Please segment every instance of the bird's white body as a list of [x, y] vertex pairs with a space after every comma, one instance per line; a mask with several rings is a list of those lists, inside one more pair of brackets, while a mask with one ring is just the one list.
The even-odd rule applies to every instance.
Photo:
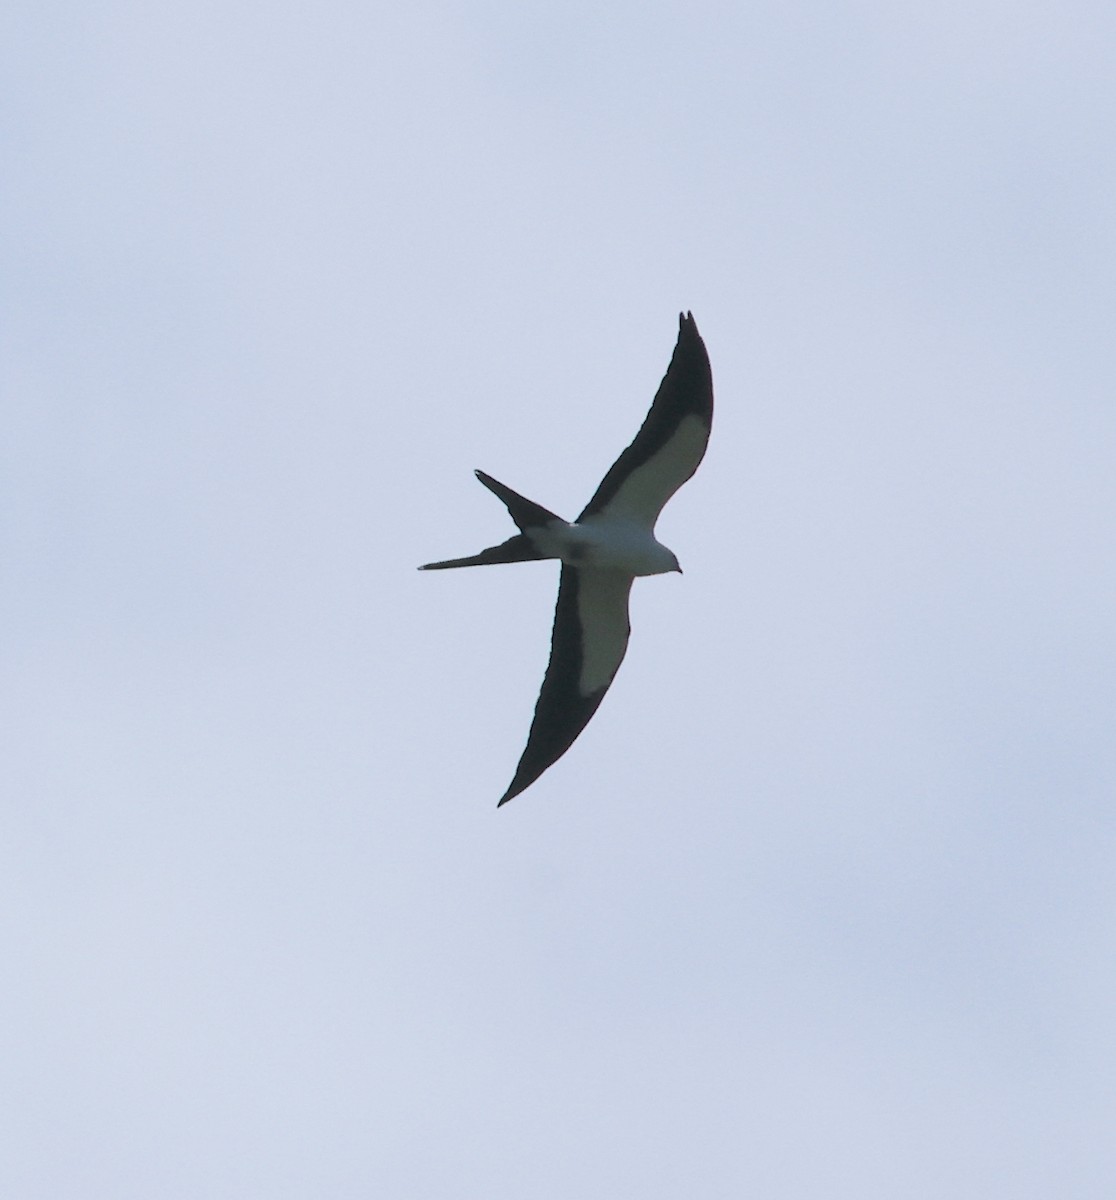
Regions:
[[640, 522], [600, 514], [588, 517], [582, 523], [552, 522], [542, 529], [531, 531], [531, 539], [546, 556], [558, 558], [564, 563], [581, 568], [594, 567], [619, 570], [629, 575], [641, 577], [681, 571], [676, 555], [656, 539], [652, 531]]

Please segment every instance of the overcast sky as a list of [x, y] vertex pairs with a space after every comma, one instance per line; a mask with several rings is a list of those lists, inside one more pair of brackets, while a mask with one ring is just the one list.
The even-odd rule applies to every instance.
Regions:
[[[1116, 1193], [1116, 356], [1116, 10], [1108, 0], [456, 3], [9, 2], [1, 19], [0, 800], [0, 1193], [15, 1200], [357, 1200], [674, 1200], [681, 1197], [1105, 1200]], [[424, 576], [417, 563], [472, 553], [513, 533], [505, 511], [471, 476], [479, 466], [546, 507], [573, 518], [640, 423], [673, 349], [679, 310], [692, 308], [712, 359], [717, 405], [709, 456], [657, 527], [686, 572], [636, 582], [629, 656], [598, 715], [568, 755], [511, 805], [495, 809], [522, 749], [546, 659], [557, 577], [553, 562]]]

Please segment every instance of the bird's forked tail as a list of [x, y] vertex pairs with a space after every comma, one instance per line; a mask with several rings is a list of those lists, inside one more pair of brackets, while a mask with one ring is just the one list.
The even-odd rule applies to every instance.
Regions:
[[532, 529], [541, 529], [551, 522], [562, 521], [560, 517], [541, 506], [527, 499], [482, 471], [475, 470], [476, 477], [505, 504], [520, 533], [500, 544], [484, 550], [473, 556], [424, 564], [417, 569], [431, 570], [536, 560], [554, 557], [539, 550], [531, 536]]

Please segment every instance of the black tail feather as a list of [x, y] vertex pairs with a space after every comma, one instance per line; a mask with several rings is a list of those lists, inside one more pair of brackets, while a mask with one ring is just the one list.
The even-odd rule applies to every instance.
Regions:
[[535, 560], [557, 556], [544, 554], [538, 550], [529, 531], [539, 529], [554, 521], [562, 521], [557, 515], [527, 499], [485, 473], [477, 469], [476, 477], [504, 503], [521, 532], [501, 544], [484, 550], [472, 556], [424, 564], [417, 569], [431, 570]]
[[544, 526], [553, 521], [561, 521], [561, 517], [522, 496], [479, 469], [475, 471], [477, 479], [498, 497], [506, 506], [512, 518], [523, 533], [532, 527]]
[[535, 560], [546, 558], [544, 554], [540, 553], [529, 538], [523, 534], [517, 534], [502, 544], [487, 549], [473, 556], [424, 564], [417, 569], [422, 570], [431, 570]]

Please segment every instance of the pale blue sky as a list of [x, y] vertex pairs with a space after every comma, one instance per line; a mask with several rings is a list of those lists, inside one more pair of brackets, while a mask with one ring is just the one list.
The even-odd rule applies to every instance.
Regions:
[[[1116, 379], [1111, 336], [1116, 305], [1116, 9], [1089, 3], [444, 4], [10, 4], [0, 22], [4, 162], [0, 230], [0, 599], [5, 648], [0, 694], [1, 1194], [12, 1197], [654, 1200], [694, 1197], [1106, 1200], [1116, 1187], [1116, 562]], [[553, 563], [423, 576], [417, 563], [475, 551], [513, 532], [503, 509], [471, 476], [479, 466], [552, 510], [574, 516], [640, 423], [672, 351], [679, 309], [692, 309], [711, 352], [718, 407], [708, 458], [658, 526], [687, 573], [636, 584], [630, 654], [599, 714], [570, 753], [511, 805], [495, 810], [522, 748], [546, 658], [557, 576]]]

